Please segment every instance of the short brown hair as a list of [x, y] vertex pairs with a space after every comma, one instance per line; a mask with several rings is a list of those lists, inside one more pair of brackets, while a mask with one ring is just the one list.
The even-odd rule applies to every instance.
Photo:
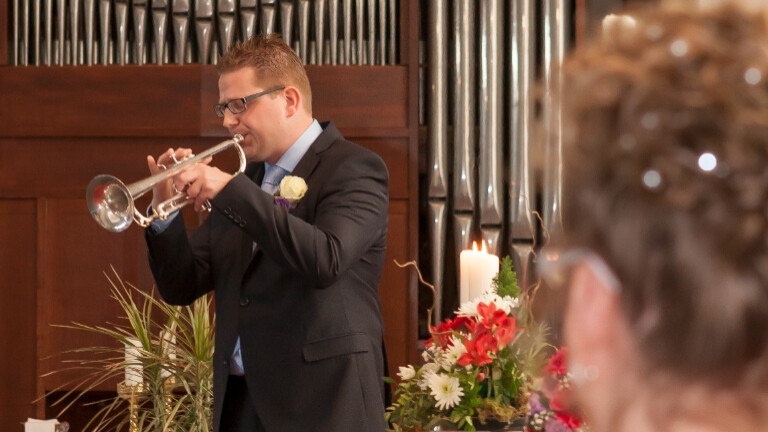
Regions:
[[[754, 13], [730, 1], [712, 8], [667, 0], [659, 8], [629, 11], [633, 24], [624, 28], [619, 37], [600, 37], [574, 51], [564, 66], [564, 141], [563, 244], [592, 250], [602, 256], [622, 282], [621, 300], [647, 369], [672, 373], [675, 377], [734, 387], [744, 383], [764, 390], [768, 380], [768, 30], [765, 12]], [[700, 157], [711, 162], [700, 167]]]
[[222, 74], [243, 68], [249, 67], [255, 70], [257, 78], [265, 88], [281, 85], [291, 85], [296, 87], [302, 96], [303, 104], [308, 113], [312, 114], [312, 92], [306, 71], [300, 59], [296, 54], [283, 40], [279, 34], [275, 33], [267, 34], [258, 33], [249, 39], [244, 41], [235, 43], [219, 60], [217, 65], [218, 74]]

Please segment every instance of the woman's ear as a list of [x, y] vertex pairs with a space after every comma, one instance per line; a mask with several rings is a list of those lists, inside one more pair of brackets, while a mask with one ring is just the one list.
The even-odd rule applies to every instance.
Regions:
[[628, 348], [628, 329], [621, 307], [619, 291], [608, 283], [587, 261], [574, 268], [570, 284], [564, 322], [564, 332], [566, 344], [569, 348], [569, 357], [575, 362], [600, 368], [609, 366], [606, 362], [623, 357], [624, 350]]

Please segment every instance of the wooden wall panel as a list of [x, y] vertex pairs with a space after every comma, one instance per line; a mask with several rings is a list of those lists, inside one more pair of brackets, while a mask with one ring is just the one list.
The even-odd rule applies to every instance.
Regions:
[[150, 130], [152, 136], [198, 136], [200, 131], [201, 87], [202, 66], [93, 66], [89, 67], [18, 67], [4, 69], [0, 77], [0, 92], [7, 103], [0, 104], [0, 118], [14, 120], [2, 126], [2, 134], [6, 136], [53, 136], [58, 137], [87, 136], [147, 136]]
[[[114, 279], [111, 268], [125, 281], [148, 291], [154, 286], [147, 262], [142, 229], [134, 227], [118, 234], [109, 232], [96, 225], [88, 212], [84, 198], [72, 199], [44, 199], [40, 206], [41, 229], [40, 274], [41, 278], [38, 293], [38, 334], [39, 370], [44, 372], [59, 371], [66, 367], [61, 360], [74, 357], [59, 355], [76, 347], [102, 346], [117, 346], [115, 341], [88, 332], [57, 327], [77, 322], [90, 326], [114, 323], [125, 315], [117, 303], [110, 298], [110, 285], [104, 273]], [[69, 371], [52, 375], [41, 380], [40, 390], [51, 390], [83, 374]], [[115, 382], [106, 390], [114, 390]]]
[[36, 397], [36, 384], [38, 372], [36, 365], [37, 354], [36, 333], [36, 264], [37, 236], [36, 204], [34, 199], [20, 200], [0, 199], [0, 263], [0, 334], [0, 346], [2, 350], [0, 357], [0, 430], [22, 430], [19, 423], [35, 413], [33, 401]]
[[[413, 284], [413, 274], [410, 269], [403, 269], [397, 266], [395, 262], [403, 263], [413, 259], [408, 240], [412, 226], [409, 222], [408, 202], [403, 200], [390, 201], [389, 220], [385, 266], [379, 291], [385, 327], [385, 340], [389, 364], [389, 372], [394, 379], [399, 367], [415, 362], [413, 358], [416, 354], [415, 335], [417, 331], [415, 321], [410, 318], [417, 315], [417, 306], [416, 291], [410, 288]], [[412, 344], [404, 343], [412, 340]]]

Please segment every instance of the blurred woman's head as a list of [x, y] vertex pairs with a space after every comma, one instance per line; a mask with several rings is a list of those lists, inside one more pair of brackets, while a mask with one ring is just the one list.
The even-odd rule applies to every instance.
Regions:
[[[605, 28], [604, 34], [574, 51], [564, 65], [564, 148], [563, 235], [559, 240], [561, 250], [581, 251], [582, 263], [607, 263], [575, 267], [566, 319], [566, 342], [570, 347], [577, 374], [587, 371], [580, 390], [588, 415], [600, 405], [608, 425], [635, 396], [623, 391], [639, 387], [663, 391], [655, 401], [671, 410], [686, 408], [664, 398], [679, 399], [675, 392], [695, 389], [760, 399], [768, 395], [768, 99], [768, 12], [740, 7], [731, 2], [680, 2], [666, 0], [656, 7], [629, 11], [626, 18]], [[601, 394], [613, 386], [611, 399]], [[609, 344], [614, 352], [599, 352]], [[609, 382], [623, 375], [629, 380]], [[603, 284], [602, 292], [591, 290]]]

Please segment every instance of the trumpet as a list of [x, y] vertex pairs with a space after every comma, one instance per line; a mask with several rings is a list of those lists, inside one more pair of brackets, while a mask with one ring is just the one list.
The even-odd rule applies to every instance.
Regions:
[[[175, 211], [194, 201], [182, 191], [153, 208], [149, 216], [142, 215], [136, 208], [135, 201], [158, 184], [174, 176], [185, 169], [227, 149], [234, 148], [238, 154], [240, 166], [235, 174], [243, 172], [246, 164], [245, 155], [240, 144], [244, 140], [241, 134], [235, 134], [233, 138], [222, 142], [208, 149], [197, 155], [191, 155], [181, 160], [159, 173], [133, 183], [126, 185], [116, 177], [104, 174], [98, 175], [91, 180], [87, 187], [86, 198], [90, 214], [99, 225], [112, 232], [121, 232], [128, 228], [133, 221], [143, 227], [147, 227], [153, 221], [158, 219], [165, 220]], [[205, 208], [210, 211], [210, 204]]]

